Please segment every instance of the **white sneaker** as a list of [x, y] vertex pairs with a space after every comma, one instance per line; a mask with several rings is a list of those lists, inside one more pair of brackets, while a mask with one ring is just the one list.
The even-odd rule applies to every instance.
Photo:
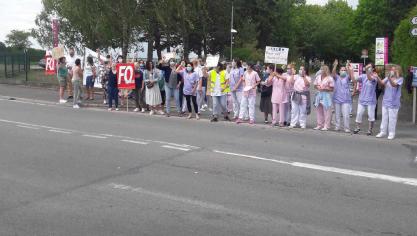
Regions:
[[386, 136], [386, 134], [381, 132], [377, 134], [376, 137], [377, 138], [384, 138], [382, 137]]
[[161, 115], [165, 115], [165, 113], [161, 110], [157, 112], [159, 113], [157, 114]]
[[73, 106], [74, 109], [79, 109], [80, 108], [78, 104], [74, 105]]
[[103, 104], [106, 105], [107, 103], [106, 99], [105, 101], [104, 99]]
[[322, 128], [321, 131], [328, 131], [328, 128]]
[[63, 104], [67, 102], [68, 101], [64, 99], [60, 99], [59, 102], [61, 104]]
[[206, 104], [205, 104], [201, 107], [204, 109], [205, 109], [209, 106]]
[[203, 106], [200, 110], [201, 112], [205, 112], [206, 111], [204, 107]]
[[112, 111], [113, 109], [112, 108], [108, 108], [108, 111]]
[[138, 112], [139, 110], [139, 108], [135, 108], [134, 111], [134, 112]]
[[141, 110], [141, 113], [145, 113], [145, 109], [143, 107]]
[[292, 129], [296, 127], [295, 125], [290, 125], [289, 128]]
[[340, 131], [340, 128], [337, 127], [333, 130], [336, 132]]
[[154, 115], [155, 111], [154, 113], [154, 110], [151, 110], [149, 114], [149, 115], [153, 116], [151, 115]]
[[320, 126], [316, 126], [318, 127], [313, 128], [313, 130], [318, 130], [322, 129]]
[[388, 140], [393, 140], [395, 138], [395, 134], [389, 134], [388, 136]]
[[115, 111], [119, 111], [119, 108], [116, 108]]
[[345, 133], [351, 133], [351, 130], [349, 129], [345, 129]]

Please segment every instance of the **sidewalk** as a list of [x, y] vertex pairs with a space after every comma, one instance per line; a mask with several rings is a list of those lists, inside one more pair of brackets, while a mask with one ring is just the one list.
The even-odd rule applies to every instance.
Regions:
[[[58, 91], [53, 88], [30, 87], [22, 85], [10, 85], [0, 84], [0, 96], [7, 98], [21, 98], [33, 100], [44, 101], [52, 103], [58, 103]], [[417, 125], [413, 125], [411, 122], [411, 109], [404, 105], [400, 110], [399, 118], [397, 126], [397, 133], [396, 138], [413, 144], [417, 144]], [[107, 105], [103, 105], [102, 92], [97, 92], [95, 95], [95, 100], [91, 101], [83, 101], [83, 108], [90, 108], [107, 109]], [[256, 124], [267, 127], [271, 124], [264, 124], [264, 116], [259, 110], [259, 101], [260, 97], [258, 96], [256, 111]], [[316, 123], [316, 113], [313, 106], [312, 114], [308, 116], [307, 123], [307, 128], [310, 129], [314, 127]], [[374, 134], [375, 135], [379, 132], [379, 128], [381, 117], [381, 107], [379, 104], [378, 119], [375, 125]], [[353, 129], [354, 126], [355, 114], [357, 106], [357, 96], [354, 100], [353, 111], [353, 116], [351, 119], [351, 128]], [[201, 119], [209, 119], [211, 115], [210, 110], [205, 112], [202, 112]], [[367, 116], [365, 113], [362, 129], [366, 131], [368, 127]], [[134, 102], [131, 98], [129, 101], [129, 112], [132, 112], [135, 107]], [[127, 111], [126, 103], [124, 106], [119, 106], [120, 111]], [[72, 106], [71, 99], [68, 103], [61, 105], [70, 107]], [[176, 116], [175, 112], [172, 116]], [[365, 135], [363, 131], [361, 135]], [[271, 118], [268, 119], [271, 123]], [[380, 103], [382, 99], [380, 96]]]

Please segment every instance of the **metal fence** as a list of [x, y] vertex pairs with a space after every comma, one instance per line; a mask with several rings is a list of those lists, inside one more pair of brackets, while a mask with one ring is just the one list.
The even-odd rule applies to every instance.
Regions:
[[17, 77], [15, 76], [21, 76], [23, 73], [25, 78], [27, 81], [27, 72], [29, 71], [30, 67], [29, 56], [27, 52], [28, 51], [25, 51], [20, 53], [0, 52], [0, 79], [9, 79]]

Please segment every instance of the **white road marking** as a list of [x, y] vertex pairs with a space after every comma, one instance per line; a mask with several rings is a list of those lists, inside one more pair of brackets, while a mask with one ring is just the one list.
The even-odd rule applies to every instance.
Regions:
[[297, 162], [290, 162], [260, 157], [249, 155], [228, 152], [213, 150], [213, 152], [226, 155], [242, 157], [251, 159], [265, 161], [297, 167], [302, 168], [320, 171], [339, 174], [347, 175], [351, 176], [368, 178], [373, 179], [391, 182], [414, 186], [417, 186], [417, 179], [413, 178], [407, 178], [388, 175], [368, 172], [345, 169], [333, 167], [324, 166], [312, 164]]
[[72, 134], [72, 132], [60, 130], [51, 129], [47, 131], [57, 133], [68, 134]]
[[100, 139], [107, 139], [107, 137], [103, 136], [93, 135], [85, 134], [81, 136], [86, 137]]
[[123, 142], [131, 143], [136, 144], [146, 145], [149, 143], [145, 142], [130, 140], [120, 140]]
[[72, 130], [60, 128], [47, 126], [35, 124], [33, 124], [22, 122], [8, 120], [2, 119], [0, 119], [0, 122], [15, 124], [24, 126], [28, 126], [40, 128], [51, 129], [61, 130], [71, 132], [80, 132], [78, 131]]
[[170, 146], [175, 146], [183, 148], [195, 149], [199, 149], [200, 147], [193, 146], [184, 144], [179, 144], [168, 142], [156, 140], [145, 140], [147, 141], [154, 142], [167, 145]]
[[17, 127], [29, 129], [38, 130], [40, 129], [37, 127], [30, 126], [20, 125], [16, 125]]
[[165, 145], [161, 146], [161, 147], [169, 149], [174, 149], [184, 151], [190, 151], [190, 149], [178, 147], [166, 145]]

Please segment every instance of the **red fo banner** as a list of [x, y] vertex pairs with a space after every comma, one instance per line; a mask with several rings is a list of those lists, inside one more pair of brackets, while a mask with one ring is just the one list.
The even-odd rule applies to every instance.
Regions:
[[54, 75], [56, 72], [56, 60], [53, 59], [51, 55], [47, 55], [46, 57], [45, 55], [45, 74], [48, 75]]
[[127, 89], [132, 90], [130, 89], [135, 89], [135, 79], [134, 64], [132, 63], [128, 63], [130, 64], [124, 63], [126, 64], [120, 63], [122, 64], [117, 64], [116, 67], [118, 83], [118, 88], [121, 89]]

